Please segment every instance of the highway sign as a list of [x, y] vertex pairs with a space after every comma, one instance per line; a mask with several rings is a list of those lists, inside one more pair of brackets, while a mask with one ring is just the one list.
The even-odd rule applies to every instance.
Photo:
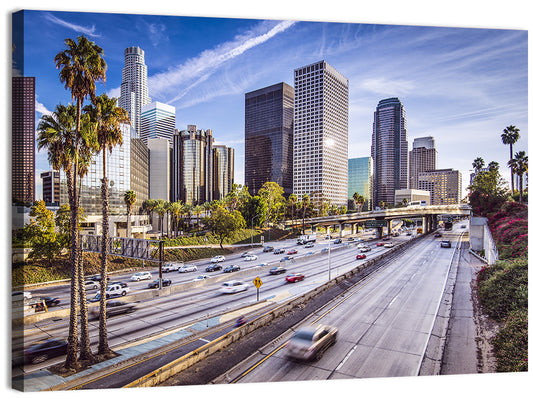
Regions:
[[257, 287], [255, 288], [259, 289], [263, 283], [262, 282], [260, 278], [258, 277], [255, 280], [254, 278], [253, 284]]
[[387, 223], [387, 221], [385, 220], [367, 220], [365, 223], [366, 228], [373, 228], [382, 227], [386, 227]]

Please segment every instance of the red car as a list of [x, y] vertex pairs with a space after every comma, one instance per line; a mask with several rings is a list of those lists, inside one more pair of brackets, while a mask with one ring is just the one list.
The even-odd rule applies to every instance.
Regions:
[[292, 249], [288, 251], [287, 254], [290, 255], [296, 254], [299, 252], [295, 249]]
[[292, 283], [300, 281], [302, 281], [305, 277], [303, 274], [299, 273], [290, 273], [292, 274], [288, 274], [285, 279], [286, 281]]
[[367, 254], [361, 253], [356, 255], [356, 259], [366, 259], [366, 255]]
[[379, 242], [375, 245], [377, 246], [380, 247], [378, 246], [382, 246], [385, 244], [383, 242]]

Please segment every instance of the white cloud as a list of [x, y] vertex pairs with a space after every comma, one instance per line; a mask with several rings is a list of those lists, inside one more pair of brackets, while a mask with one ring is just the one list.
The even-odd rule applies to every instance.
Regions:
[[413, 81], [405, 80], [400, 80], [388, 79], [381, 77], [376, 78], [372, 78], [366, 79], [360, 83], [360, 87], [363, 89], [382, 96], [405, 96], [411, 93], [415, 90], [416, 86]]
[[45, 18], [49, 21], [53, 23], [70, 29], [88, 36], [95, 37], [102, 37], [95, 33], [96, 29], [94, 25], [90, 27], [86, 27], [70, 23], [56, 17], [50, 13], [46, 13]]

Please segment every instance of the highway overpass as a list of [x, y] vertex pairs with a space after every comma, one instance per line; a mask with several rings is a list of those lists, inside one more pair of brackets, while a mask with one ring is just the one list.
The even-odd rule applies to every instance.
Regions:
[[[328, 233], [331, 227], [338, 226], [341, 238], [347, 225], [351, 226], [352, 234], [355, 226], [371, 226], [377, 228], [380, 238], [383, 232], [383, 227], [387, 227], [389, 232], [391, 228], [391, 223], [393, 220], [422, 218], [422, 226], [424, 234], [437, 228], [439, 216], [470, 216], [471, 210], [470, 205], [464, 204], [458, 204], [454, 205], [440, 205], [418, 206], [412, 206], [366, 212], [308, 218], [304, 221], [306, 228], [310, 228], [315, 232], [317, 227], [325, 227]], [[302, 226], [303, 219], [296, 219], [294, 220], [288, 220], [284, 222], [285, 227]], [[376, 221], [368, 223], [366, 221]]]

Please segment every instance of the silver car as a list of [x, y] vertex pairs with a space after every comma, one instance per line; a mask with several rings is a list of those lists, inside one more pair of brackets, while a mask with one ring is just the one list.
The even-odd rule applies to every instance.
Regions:
[[285, 356], [291, 359], [302, 360], [306, 361], [309, 360], [319, 359], [325, 351], [328, 348], [336, 343], [338, 328], [331, 326], [318, 324], [320, 325], [316, 325], [303, 327], [297, 330], [288, 342], [285, 348]]

